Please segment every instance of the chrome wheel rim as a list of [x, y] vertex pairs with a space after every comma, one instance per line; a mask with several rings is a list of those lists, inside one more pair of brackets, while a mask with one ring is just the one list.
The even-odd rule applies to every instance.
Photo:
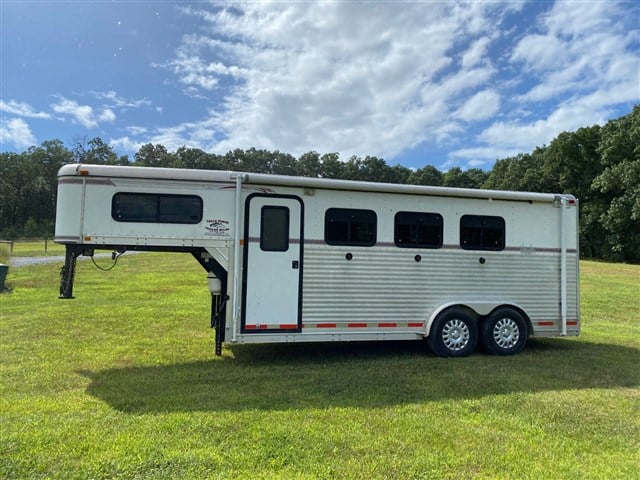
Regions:
[[493, 337], [496, 344], [500, 347], [506, 349], [513, 348], [518, 342], [520, 338], [520, 329], [517, 323], [512, 318], [501, 318], [496, 323], [493, 329]]
[[446, 322], [442, 330], [442, 339], [445, 346], [452, 351], [458, 351], [464, 349], [468, 344], [470, 340], [470, 330], [468, 325], [464, 321], [457, 319], [452, 319]]

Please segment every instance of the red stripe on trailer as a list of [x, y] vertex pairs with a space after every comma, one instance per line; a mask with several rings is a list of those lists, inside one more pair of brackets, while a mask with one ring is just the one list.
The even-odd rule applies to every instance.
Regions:
[[260, 325], [246, 325], [245, 328], [247, 330], [267, 329], [268, 329], [268, 325], [262, 324]]
[[568, 321], [567, 324], [569, 326], [577, 326], [578, 324], [578, 322], [576, 321]]
[[424, 326], [424, 322], [410, 322], [406, 325], [409, 327], [416, 327], [420, 328]]
[[366, 323], [348, 323], [347, 326], [349, 328], [364, 328], [368, 327], [368, 324]]
[[297, 329], [298, 327], [298, 325], [296, 324], [280, 324], [279, 327], [281, 329]]
[[390, 328], [397, 327], [397, 323], [386, 323], [380, 322], [382, 323], [378, 323], [378, 327], [385, 328]]
[[317, 328], [336, 328], [338, 324], [334, 323], [321, 323], [316, 325]]
[[550, 321], [542, 321], [537, 323], [539, 327], [540, 326], [553, 326], [554, 324], [554, 322]]

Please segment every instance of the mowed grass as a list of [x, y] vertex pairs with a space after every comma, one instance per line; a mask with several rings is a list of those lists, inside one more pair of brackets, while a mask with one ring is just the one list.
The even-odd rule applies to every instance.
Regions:
[[477, 354], [465, 359], [441, 359], [428, 354], [422, 342], [262, 345], [225, 345], [222, 358], [214, 358], [206, 274], [190, 256], [179, 254], [123, 256], [115, 269], [105, 274], [86, 261], [78, 263], [74, 300], [57, 300], [60, 264], [12, 268], [7, 281], [14, 291], [0, 296], [1, 331], [0, 478], [104, 479], [183, 478], [387, 478], [482, 479], [486, 478], [593, 479], [637, 478], [640, 461], [640, 266], [582, 262], [582, 336], [532, 341], [521, 355], [503, 358]]

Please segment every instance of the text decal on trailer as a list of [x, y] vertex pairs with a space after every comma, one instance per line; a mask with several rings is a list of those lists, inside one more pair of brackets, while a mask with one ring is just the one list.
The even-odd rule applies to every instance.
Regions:
[[206, 230], [205, 234], [209, 236], [225, 236], [225, 237], [230, 235], [229, 230], [229, 221], [222, 219], [206, 219], [205, 231]]

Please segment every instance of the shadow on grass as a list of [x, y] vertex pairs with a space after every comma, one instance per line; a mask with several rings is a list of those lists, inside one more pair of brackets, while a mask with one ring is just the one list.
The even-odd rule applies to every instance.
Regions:
[[531, 341], [522, 354], [512, 357], [497, 357], [480, 354], [461, 359], [442, 359], [425, 354], [423, 342], [405, 342], [273, 345], [240, 345], [231, 347], [224, 357], [207, 361], [162, 366], [117, 368], [96, 372], [78, 372], [92, 380], [86, 392], [120, 411], [137, 414], [171, 412], [208, 411], [273, 410], [340, 407], [362, 407], [369, 408], [452, 399], [468, 399], [500, 394], [576, 389], [634, 387], [640, 383], [638, 368], [640, 351], [634, 348], [561, 339]]

